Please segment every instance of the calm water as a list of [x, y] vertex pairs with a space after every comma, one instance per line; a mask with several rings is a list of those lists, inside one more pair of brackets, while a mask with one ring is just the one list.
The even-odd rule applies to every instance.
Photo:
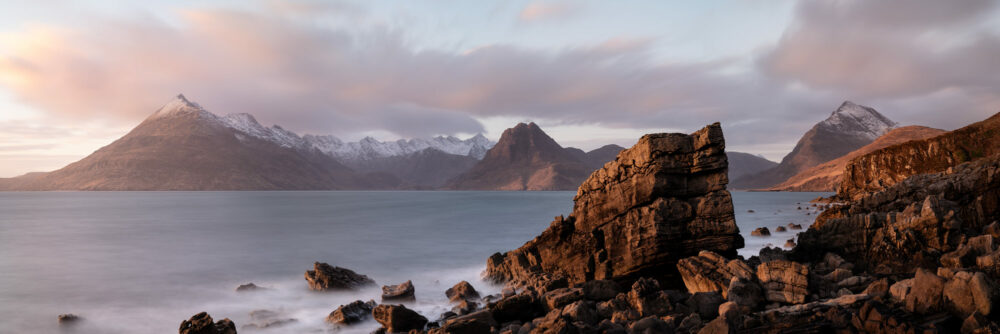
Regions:
[[[349, 268], [373, 278], [380, 284], [394, 284], [413, 279], [418, 301], [410, 306], [432, 319], [448, 309], [443, 291], [463, 279], [489, 294], [497, 289], [477, 280], [489, 254], [518, 247], [547, 227], [553, 216], [570, 212], [574, 192], [57, 192], [24, 193], [0, 192], [0, 333], [61, 333], [54, 318], [61, 313], [77, 313], [86, 319], [70, 333], [175, 333], [180, 321], [205, 310], [217, 319], [228, 317], [241, 326], [251, 323], [248, 312], [258, 309], [276, 310], [299, 322], [267, 331], [240, 328], [240, 332], [332, 332], [321, 320], [337, 306], [358, 299], [378, 299], [378, 288], [352, 293], [311, 293], [302, 276], [315, 260]], [[820, 193], [735, 193], [737, 221], [748, 242], [741, 254], [749, 256], [766, 243], [781, 245], [795, 233], [777, 233], [771, 238], [748, 237], [751, 230], [762, 225], [772, 228], [792, 222], [807, 224], [816, 216], [795, 209]], [[234, 288], [249, 281], [270, 289], [257, 293], [235, 293]], [[343, 332], [368, 332], [379, 326], [371, 322]]]

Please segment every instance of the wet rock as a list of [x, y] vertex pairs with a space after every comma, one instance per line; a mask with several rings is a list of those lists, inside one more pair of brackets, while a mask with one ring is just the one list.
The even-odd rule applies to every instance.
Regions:
[[57, 316], [57, 321], [60, 326], [70, 326], [80, 322], [83, 319], [79, 316], [74, 314], [61, 314]]
[[795, 262], [784, 260], [776, 260], [760, 264], [757, 268], [757, 276], [759, 280], [764, 288], [765, 295], [765, 299], [769, 301], [790, 304], [796, 304], [804, 302], [808, 291], [808, 269], [805, 265]]
[[390, 333], [407, 332], [411, 330], [423, 330], [428, 321], [425, 317], [416, 312], [409, 309], [402, 305], [391, 305], [383, 304], [375, 307], [372, 312], [373, 318], [385, 328]]
[[415, 300], [415, 289], [411, 281], [409, 280], [405, 282], [397, 285], [392, 285], [382, 286], [382, 301], [411, 301]]
[[785, 248], [794, 248], [796, 245], [794, 239], [788, 239], [784, 245]]
[[179, 334], [235, 334], [237, 333], [235, 324], [230, 319], [226, 318], [213, 323], [213, 319], [204, 311], [193, 316], [188, 320], [182, 321], [179, 330]]
[[787, 231], [785, 227], [783, 226], [779, 226], [775, 228], [775, 232], [785, 232]]
[[705, 292], [720, 292], [725, 298], [731, 281], [734, 277], [748, 279], [754, 277], [754, 271], [744, 261], [737, 259], [729, 260], [719, 254], [709, 251], [701, 251], [697, 256], [685, 258], [678, 261], [677, 268], [685, 285], [690, 293]]
[[487, 310], [480, 311], [457, 317], [447, 320], [441, 328], [430, 331], [429, 334], [435, 334], [439, 333], [444, 334], [468, 334], [491, 333], [493, 328], [499, 327], [492, 314]]
[[905, 309], [910, 312], [925, 314], [935, 312], [942, 309], [942, 294], [946, 281], [932, 272], [922, 269], [917, 269], [910, 291], [906, 296], [904, 300], [905, 304]]
[[766, 227], [759, 227], [751, 232], [752, 237], [753, 236], [770, 236], [771, 234], [768, 228]]
[[237, 287], [235, 291], [238, 292], [248, 292], [260, 290], [263, 290], [264, 288], [258, 286], [251, 282], [252, 283], [243, 284]]
[[726, 256], [736, 256], [736, 249], [743, 247], [743, 240], [735, 223], [731, 195], [725, 188], [727, 182], [727, 164], [721, 127], [716, 123], [690, 135], [676, 134], [654, 134], [643, 136], [634, 147], [620, 152], [616, 160], [608, 163], [591, 175], [580, 187], [574, 201], [574, 210], [569, 217], [557, 217], [546, 231], [517, 250], [491, 256], [487, 264], [486, 277], [498, 282], [531, 281], [532, 276], [542, 273], [565, 277], [570, 285], [596, 279], [611, 279], [623, 284], [630, 284], [639, 277], [649, 277], [679, 283], [680, 277], [673, 269], [679, 259], [695, 255], [700, 250], [711, 250]]
[[371, 317], [372, 311], [378, 304], [373, 300], [365, 302], [358, 300], [345, 305], [341, 305], [327, 316], [326, 321], [333, 324], [349, 325], [361, 322]]
[[446, 297], [452, 302], [459, 302], [465, 300], [475, 300], [480, 298], [479, 294], [476, 290], [468, 281], [462, 281], [450, 288], [445, 291]]
[[452, 312], [453, 312], [457, 315], [464, 315], [469, 314], [477, 310], [479, 306], [476, 302], [471, 301], [467, 300], [461, 300], [456, 306], [452, 308]]
[[316, 262], [314, 265], [314, 270], [309, 270], [305, 272], [305, 277], [311, 290], [319, 291], [350, 290], [374, 284], [376, 283], [366, 276], [358, 274], [351, 270], [344, 268], [331, 266], [325, 263]]
[[803, 228], [801, 224], [790, 223], [787, 225], [788, 229], [795, 230], [800, 230]]

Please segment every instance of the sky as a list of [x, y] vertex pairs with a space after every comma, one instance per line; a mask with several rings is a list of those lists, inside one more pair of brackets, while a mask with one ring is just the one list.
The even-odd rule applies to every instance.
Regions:
[[265, 125], [277, 124], [298, 133], [331, 134], [350, 141], [370, 135], [383, 140], [441, 135], [469, 136], [481, 132], [495, 141], [505, 128], [532, 120], [563, 145], [590, 150], [606, 144], [632, 145], [642, 134], [653, 132], [690, 132], [717, 121], [723, 124], [729, 150], [759, 154], [778, 162], [813, 124], [824, 119], [845, 100], [873, 107], [894, 121], [951, 130], [986, 118], [1000, 110], [1000, 1], [839, 1], [463, 1], [459, 0], [287, 1], [97, 1], [39, 0], [0, 3], [0, 177], [58, 169], [119, 138], [179, 92], [216, 114], [251, 113]]

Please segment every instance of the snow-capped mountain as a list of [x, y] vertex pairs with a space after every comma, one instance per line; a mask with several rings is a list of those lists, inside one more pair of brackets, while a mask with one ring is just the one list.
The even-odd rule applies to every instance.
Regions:
[[333, 136], [305, 135], [304, 140], [320, 150], [342, 161], [360, 161], [407, 155], [415, 153], [431, 148], [453, 155], [466, 156], [482, 159], [488, 149], [495, 144], [480, 133], [475, 136], [464, 140], [451, 136], [440, 136], [432, 138], [416, 138], [406, 140], [402, 139], [394, 141], [380, 141], [371, 137], [366, 137], [356, 142], [345, 142]]
[[845, 101], [839, 108], [832, 112], [830, 117], [823, 121], [817, 124], [817, 126], [831, 132], [874, 140], [896, 127], [898, 123], [892, 121], [872, 108], [864, 106], [858, 105], [850, 101]]
[[241, 113], [219, 116], [207, 111], [197, 104], [189, 101], [182, 95], [178, 95], [147, 119], [154, 119], [191, 113], [198, 113], [200, 117], [240, 132], [243, 135], [268, 141], [283, 147], [309, 150], [314, 148], [340, 161], [351, 162], [410, 155], [431, 148], [450, 154], [462, 156], [470, 156], [480, 160], [495, 143], [480, 134], [464, 140], [451, 136], [440, 136], [432, 138], [415, 138], [406, 140], [402, 139], [394, 141], [380, 141], [371, 137], [367, 137], [357, 142], [345, 142], [332, 135], [308, 135], [302, 136], [276, 125], [269, 127], [262, 126], [251, 114]]

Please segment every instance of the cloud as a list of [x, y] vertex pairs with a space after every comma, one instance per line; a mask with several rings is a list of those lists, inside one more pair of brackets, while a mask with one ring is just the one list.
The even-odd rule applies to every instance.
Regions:
[[528, 4], [520, 11], [519, 18], [522, 21], [539, 21], [567, 17], [574, 13], [578, 8], [569, 3], [561, 2], [533, 2]]

